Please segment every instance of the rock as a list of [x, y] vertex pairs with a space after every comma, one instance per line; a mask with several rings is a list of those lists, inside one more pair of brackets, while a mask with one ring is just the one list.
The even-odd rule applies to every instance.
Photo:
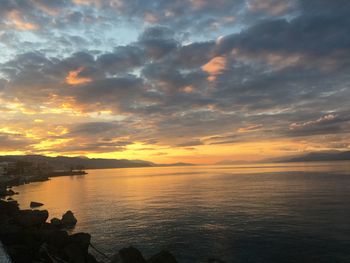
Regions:
[[11, 197], [9, 197], [5, 200], [9, 201], [13, 201], [15, 200]]
[[23, 234], [22, 236], [23, 230], [23, 228], [15, 224], [14, 224], [8, 220], [6, 221], [8, 222], [3, 222], [1, 223], [0, 232], [0, 240], [6, 245], [11, 245], [15, 244], [22, 243], [23, 239]]
[[4, 215], [5, 214], [10, 215], [14, 215], [18, 213], [19, 211], [19, 206], [17, 202], [18, 201], [6, 201], [0, 200], [0, 214]]
[[153, 256], [149, 259], [148, 258], [147, 263], [177, 263], [177, 261], [175, 257], [168, 251], [167, 251], [164, 250], [159, 253]]
[[69, 242], [72, 243], [73, 243], [78, 245], [80, 249], [86, 253], [88, 253], [88, 249], [90, 244], [91, 236], [90, 234], [86, 233], [78, 233], [71, 235], [69, 238]]
[[65, 231], [56, 230], [56, 231], [51, 232], [46, 238], [46, 242], [50, 251], [59, 251], [63, 249], [64, 247], [68, 245], [69, 241], [69, 237], [67, 232]]
[[0, 187], [0, 197], [3, 197], [7, 195], [8, 191], [7, 191], [6, 187]]
[[77, 221], [77, 220], [74, 215], [71, 211], [67, 211], [62, 217], [61, 222], [63, 227], [72, 227], [76, 225]]
[[33, 208], [39, 207], [45, 205], [39, 202], [36, 202], [32, 201], [30, 204], [30, 207]]
[[209, 258], [208, 261], [208, 263], [225, 263], [225, 262], [219, 259], [213, 258]]
[[113, 256], [111, 263], [146, 263], [145, 259], [144, 258], [139, 250], [131, 246], [130, 247], [121, 249], [117, 254]]
[[11, 196], [16, 194], [12, 189], [8, 189], [10, 190], [7, 190], [7, 195]]
[[8, 253], [12, 260], [12, 262], [19, 263], [24, 263], [33, 262], [33, 256], [32, 252], [29, 248], [24, 245], [11, 245], [6, 248]]
[[68, 245], [64, 247], [64, 250], [65, 258], [69, 259], [68, 260], [68, 262], [75, 263], [85, 263], [86, 261], [87, 254], [76, 244], [74, 243], [69, 243]]
[[18, 213], [18, 214], [15, 219], [18, 224], [24, 227], [38, 227], [44, 224], [46, 221], [49, 215], [47, 210], [20, 210]]
[[57, 227], [61, 227], [62, 225], [62, 223], [60, 219], [56, 218], [52, 218], [50, 221], [53, 226]]
[[86, 263], [98, 263], [98, 262], [94, 256], [90, 254], [88, 254], [86, 258]]
[[7, 190], [6, 187], [1, 187], [0, 190], [0, 197], [2, 197], [11, 196], [17, 194], [11, 189]]

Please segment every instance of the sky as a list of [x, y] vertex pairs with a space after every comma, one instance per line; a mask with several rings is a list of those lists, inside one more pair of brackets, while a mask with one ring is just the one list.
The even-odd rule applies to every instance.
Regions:
[[31, 154], [81, 156], [100, 158], [139, 159], [163, 163], [176, 162], [213, 163], [225, 160], [257, 160], [299, 155], [315, 151], [350, 150], [350, 15], [350, 0], [111, 0], [0, 0], [0, 154]]

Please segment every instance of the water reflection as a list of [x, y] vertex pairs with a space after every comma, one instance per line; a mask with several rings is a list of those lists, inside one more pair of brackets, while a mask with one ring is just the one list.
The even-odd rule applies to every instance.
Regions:
[[21, 186], [15, 190], [21, 192], [17, 198], [22, 207], [28, 207], [31, 200], [45, 203], [44, 208], [49, 210], [52, 217], [61, 215], [68, 209], [74, 211], [79, 221], [76, 230], [90, 232], [93, 236], [95, 244], [108, 253], [113, 253], [123, 246], [130, 244], [137, 246], [149, 255], [163, 248], [169, 249], [174, 252], [181, 262], [193, 262], [210, 257], [219, 257], [230, 262], [343, 262], [350, 261], [348, 249], [350, 242], [350, 227], [348, 220], [350, 213], [350, 162], [334, 162], [330, 163], [272, 164], [263, 165], [176, 167], [91, 170], [87, 176], [60, 177], [44, 182]]

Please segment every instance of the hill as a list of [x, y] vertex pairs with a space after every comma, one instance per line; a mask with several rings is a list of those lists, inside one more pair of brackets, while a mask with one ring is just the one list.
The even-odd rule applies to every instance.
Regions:
[[67, 157], [63, 156], [51, 157], [39, 155], [8, 155], [6, 156], [0, 156], [0, 162], [7, 161], [16, 161], [39, 162], [45, 162], [47, 163], [56, 169], [67, 167], [74, 167], [81, 166], [85, 169], [92, 169], [115, 168], [143, 167], [148, 167], [155, 166], [155, 163], [139, 160], [113, 159], [92, 158], [80, 157]]
[[300, 156], [286, 159], [282, 159], [277, 162], [302, 162], [321, 161], [335, 161], [346, 160], [350, 160], [350, 151], [340, 152], [341, 151], [337, 151], [333, 152], [312, 152], [305, 155]]

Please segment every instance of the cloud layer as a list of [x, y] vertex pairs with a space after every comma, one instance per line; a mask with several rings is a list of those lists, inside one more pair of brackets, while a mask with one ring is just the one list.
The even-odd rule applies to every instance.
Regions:
[[[350, 8], [348, 1], [278, 0], [222, 0], [218, 1], [196, 0], [178, 1], [162, 0], [152, 1], [125, 0], [104, 1], [92, 0], [58, 1], [30, 0], [24, 1], [2, 1], [0, 5], [0, 45], [4, 53], [0, 62], [0, 107], [2, 127], [0, 131], [1, 151], [16, 151], [52, 154], [109, 154], [153, 158], [188, 159], [192, 155], [200, 155], [218, 148], [217, 154], [223, 158], [236, 157], [239, 149], [249, 144], [264, 145], [254, 158], [262, 158], [272, 154], [294, 154], [302, 151], [340, 149], [349, 149], [350, 109], [348, 105], [350, 77], [350, 19], [348, 15]], [[245, 158], [256, 153], [247, 151]]]

